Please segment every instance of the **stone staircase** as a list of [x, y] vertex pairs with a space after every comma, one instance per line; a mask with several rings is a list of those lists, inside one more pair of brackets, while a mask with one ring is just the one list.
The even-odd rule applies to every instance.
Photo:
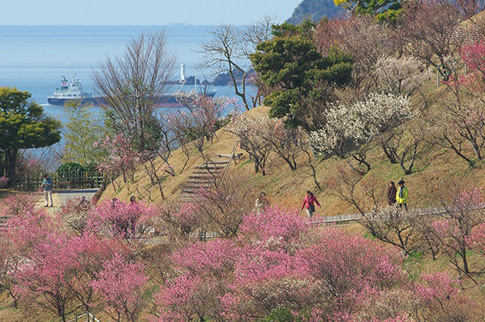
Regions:
[[192, 200], [201, 189], [209, 188], [214, 186], [217, 182], [223, 175], [225, 171], [230, 164], [232, 160], [232, 156], [227, 156], [227, 157], [219, 155], [219, 157], [214, 159], [209, 160], [198, 166], [196, 166], [195, 170], [191, 174], [186, 182], [182, 186], [182, 192], [181, 197], [184, 201], [188, 201]]
[[241, 159], [241, 154], [236, 155], [236, 150], [239, 144], [239, 139], [234, 146], [231, 154], [217, 154], [217, 156], [207, 161], [200, 165], [195, 167], [195, 169], [189, 177], [187, 181], [182, 185], [181, 199], [184, 201], [192, 201], [197, 194], [202, 189], [213, 187], [217, 184], [219, 180], [223, 179], [233, 159], [237, 165], [237, 160]]
[[10, 216], [0, 216], [0, 234], [4, 233], [6, 231], [6, 227], [8, 220], [12, 217]]

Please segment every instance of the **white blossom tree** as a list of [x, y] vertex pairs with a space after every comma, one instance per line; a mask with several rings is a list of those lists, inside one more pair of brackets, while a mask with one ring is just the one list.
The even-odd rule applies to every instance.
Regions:
[[427, 68], [414, 57], [402, 57], [398, 59], [394, 57], [382, 57], [377, 60], [376, 66], [377, 82], [379, 90], [397, 95], [409, 95], [417, 91], [422, 95], [423, 95], [420, 89], [424, 82], [431, 78], [432, 72], [430, 68]]
[[407, 97], [401, 95], [372, 93], [364, 100], [347, 106], [345, 105], [334, 106], [329, 109], [326, 114], [326, 125], [320, 129], [310, 133], [310, 138], [314, 149], [321, 153], [332, 155], [342, 158], [346, 158], [350, 157], [358, 162], [360, 166], [365, 166], [364, 170], [356, 168], [349, 162], [353, 169], [360, 172], [366, 172], [370, 170], [371, 166], [366, 160], [366, 153], [369, 143], [380, 134], [398, 126], [403, 123], [411, 119], [414, 115], [409, 106], [409, 101]]

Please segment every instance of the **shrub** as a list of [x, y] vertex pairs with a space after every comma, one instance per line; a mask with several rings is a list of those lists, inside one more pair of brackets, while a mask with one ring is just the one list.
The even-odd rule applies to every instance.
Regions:
[[7, 187], [8, 185], [8, 183], [9, 179], [7, 177], [3, 176], [1, 177], [0, 178], [0, 189], [3, 189]]

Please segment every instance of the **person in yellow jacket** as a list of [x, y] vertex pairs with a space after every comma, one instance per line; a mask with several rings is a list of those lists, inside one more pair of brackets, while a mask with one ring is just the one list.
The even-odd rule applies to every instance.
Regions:
[[407, 206], [408, 190], [406, 186], [405, 187], [405, 182], [402, 180], [401, 179], [398, 183], [399, 188], [397, 189], [396, 196], [396, 200], [399, 208], [402, 208], [404, 205], [404, 208], [407, 212], [408, 208]]

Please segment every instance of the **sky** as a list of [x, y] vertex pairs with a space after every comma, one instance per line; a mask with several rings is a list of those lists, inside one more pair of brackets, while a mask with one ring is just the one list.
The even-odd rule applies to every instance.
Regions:
[[226, 24], [241, 25], [255, 22], [266, 16], [274, 16], [282, 21], [290, 17], [295, 8], [302, 0], [168, 0], [59, 0], [12, 0], [2, 2], [0, 13], [0, 25], [164, 25], [172, 23], [181, 23], [197, 25], [209, 25]]

